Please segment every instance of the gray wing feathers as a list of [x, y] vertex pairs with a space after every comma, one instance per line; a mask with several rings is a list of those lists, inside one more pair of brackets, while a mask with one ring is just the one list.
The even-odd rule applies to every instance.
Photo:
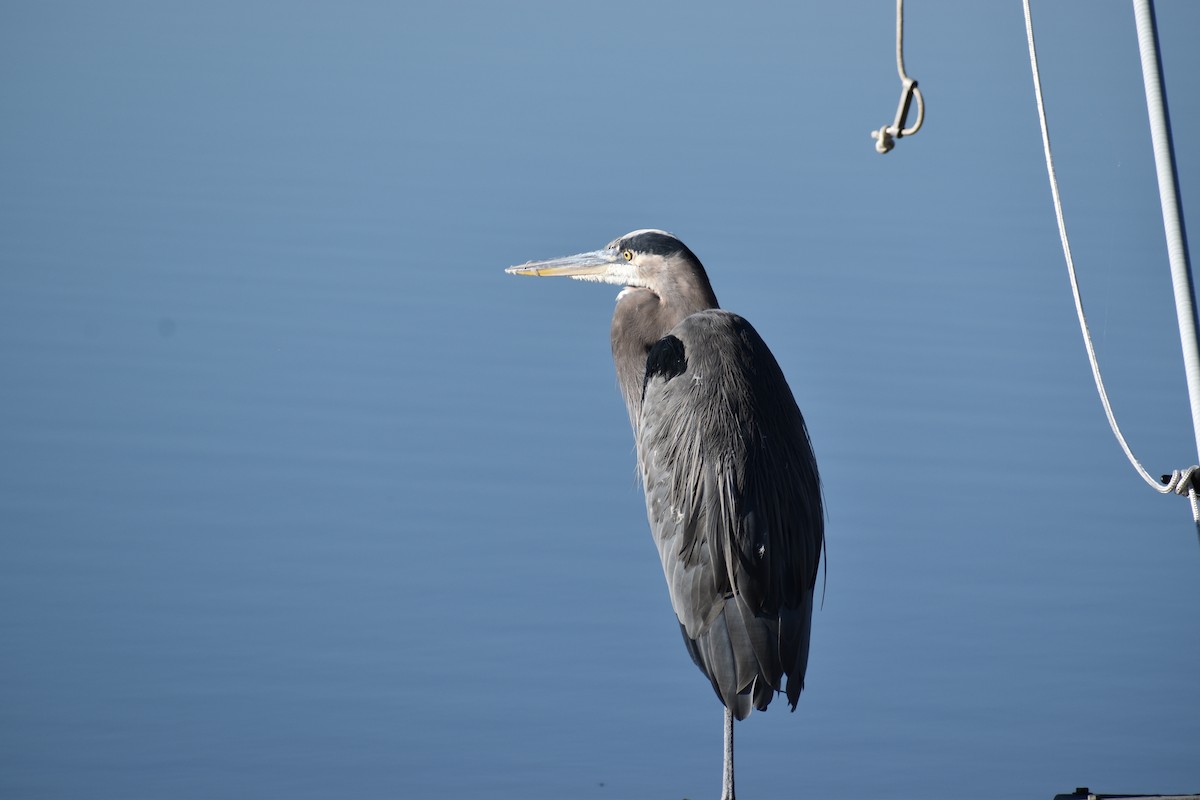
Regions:
[[717, 694], [740, 720], [754, 708], [765, 709], [775, 691], [785, 691], [794, 709], [801, 689], [807, 662], [813, 591], [823, 540], [823, 521], [817, 472], [803, 420], [775, 360], [751, 326], [741, 317], [714, 309], [689, 316], [671, 332], [683, 343], [687, 364], [682, 374], [648, 376], [639, 413], [637, 443], [650, 523], [672, 599], [691, 656], [710, 679]]

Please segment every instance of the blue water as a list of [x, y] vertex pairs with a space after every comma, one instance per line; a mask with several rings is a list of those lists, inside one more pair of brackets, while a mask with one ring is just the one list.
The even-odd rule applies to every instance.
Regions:
[[[1084, 784], [1101, 791], [1200, 791], [1200, 549], [1185, 501], [1154, 494], [1129, 469], [1106, 427], [1083, 356], [1046, 189], [1019, 4], [910, 3], [906, 66], [927, 92], [927, 127], [882, 158], [866, 134], [892, 118], [897, 95], [891, 6], [564, 5], [10, 4], [0, 11], [0, 770], [2, 798], [695, 798], [718, 792], [721, 708], [683, 651], [649, 535], [606, 337], [615, 287], [506, 277], [506, 265], [588, 249], [639, 226], [672, 229], [704, 259], [723, 305], [749, 317], [774, 349], [807, 416], [826, 485], [829, 561], [805, 695], [794, 715], [778, 706], [738, 727], [738, 789], [749, 797], [1048, 797]], [[1130, 9], [1073, 2], [1035, 5], [1047, 101], [1080, 275], [1117, 414], [1141, 459], [1156, 473], [1195, 462]], [[1200, 74], [1200, 6], [1158, 3], [1186, 209], [1197, 209], [1200, 163], [1187, 135], [1200, 121], [1191, 75]]]

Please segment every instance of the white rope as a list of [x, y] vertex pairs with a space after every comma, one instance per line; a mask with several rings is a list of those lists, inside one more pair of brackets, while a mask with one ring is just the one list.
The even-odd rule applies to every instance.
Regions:
[[[903, 51], [903, 0], [897, 0], [897, 69], [902, 85], [902, 91], [895, 119], [891, 126], [886, 125], [869, 135], [876, 140], [875, 149], [881, 154], [889, 152], [894, 146], [894, 140], [915, 134], [923, 125], [924, 111], [923, 97], [915, 80], [907, 75], [904, 64]], [[917, 119], [911, 128], [905, 127], [910, 106], [914, 96], [917, 102]]]
[[907, 78], [903, 56], [903, 0], [897, 0], [897, 68], [899, 76], [903, 82]]
[[1147, 484], [1162, 494], [1174, 493], [1189, 496], [1195, 521], [1200, 525], [1200, 506], [1192, 479], [1199, 467], [1194, 466], [1183, 471], [1175, 470], [1161, 482], [1154, 479], [1136, 458], [1118, 425], [1103, 382], [1093, 342], [1086, 319], [1064, 219], [1061, 198], [1054, 168], [1036, 52], [1030, 6], [1030, 0], [1023, 0], [1024, 12], [1033, 81], [1048, 174], [1054, 207], [1078, 319], [1094, 381], [1110, 427], [1130, 463]]
[[1193, 299], [1193, 287], [1179, 198], [1178, 177], [1174, 161], [1172, 140], [1158, 48], [1155, 17], [1152, 0], [1133, 0], [1151, 135], [1154, 153], [1166, 242], [1189, 394], [1194, 432], [1197, 438], [1197, 448], [1200, 453], [1200, 344], [1197, 333], [1197, 323]]

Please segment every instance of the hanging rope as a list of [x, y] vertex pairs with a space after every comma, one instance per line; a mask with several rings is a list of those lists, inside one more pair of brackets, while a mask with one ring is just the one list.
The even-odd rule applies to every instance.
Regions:
[[[904, 67], [903, 48], [903, 0], [897, 0], [897, 67], [902, 86], [902, 91], [895, 119], [892, 125], [884, 126], [870, 134], [876, 141], [875, 150], [883, 155], [893, 149], [895, 139], [913, 135], [922, 127], [924, 115], [923, 97], [917, 86], [917, 81], [908, 76]], [[912, 128], [906, 128], [907, 118], [914, 96], [917, 103], [917, 118]]]
[[1161, 484], [1152, 477], [1134, 455], [1117, 423], [1104, 385], [1090, 332], [1084, 311], [1065, 223], [1059, 189], [1054, 168], [1036, 52], [1029, 0], [1023, 0], [1023, 4], [1033, 80], [1046, 162], [1053, 202], [1076, 310], [1089, 362], [1098, 393], [1111, 429], [1130, 463], [1148, 485], [1163, 494], [1174, 493], [1189, 497], [1195, 522], [1200, 526], [1200, 507], [1193, 478], [1200, 466], [1193, 466], [1185, 470], [1175, 470], [1169, 475], [1163, 475]]

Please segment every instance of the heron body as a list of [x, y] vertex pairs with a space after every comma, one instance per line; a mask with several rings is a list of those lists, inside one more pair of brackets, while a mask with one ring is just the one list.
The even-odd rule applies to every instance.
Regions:
[[618, 380], [633, 429], [651, 531], [661, 559], [672, 602], [688, 651], [727, 709], [725, 797], [732, 798], [732, 719], [744, 719], [754, 709], [765, 710], [776, 692], [783, 692], [794, 710], [802, 689], [808, 659], [814, 591], [823, 542], [823, 517], [818, 472], [805, 423], [780, 368], [764, 341], [744, 318], [720, 309], [702, 264], [682, 242], [661, 230], [639, 230], [623, 236], [599, 251], [509, 268], [517, 274], [559, 275], [622, 284], [612, 322], [611, 343]]

